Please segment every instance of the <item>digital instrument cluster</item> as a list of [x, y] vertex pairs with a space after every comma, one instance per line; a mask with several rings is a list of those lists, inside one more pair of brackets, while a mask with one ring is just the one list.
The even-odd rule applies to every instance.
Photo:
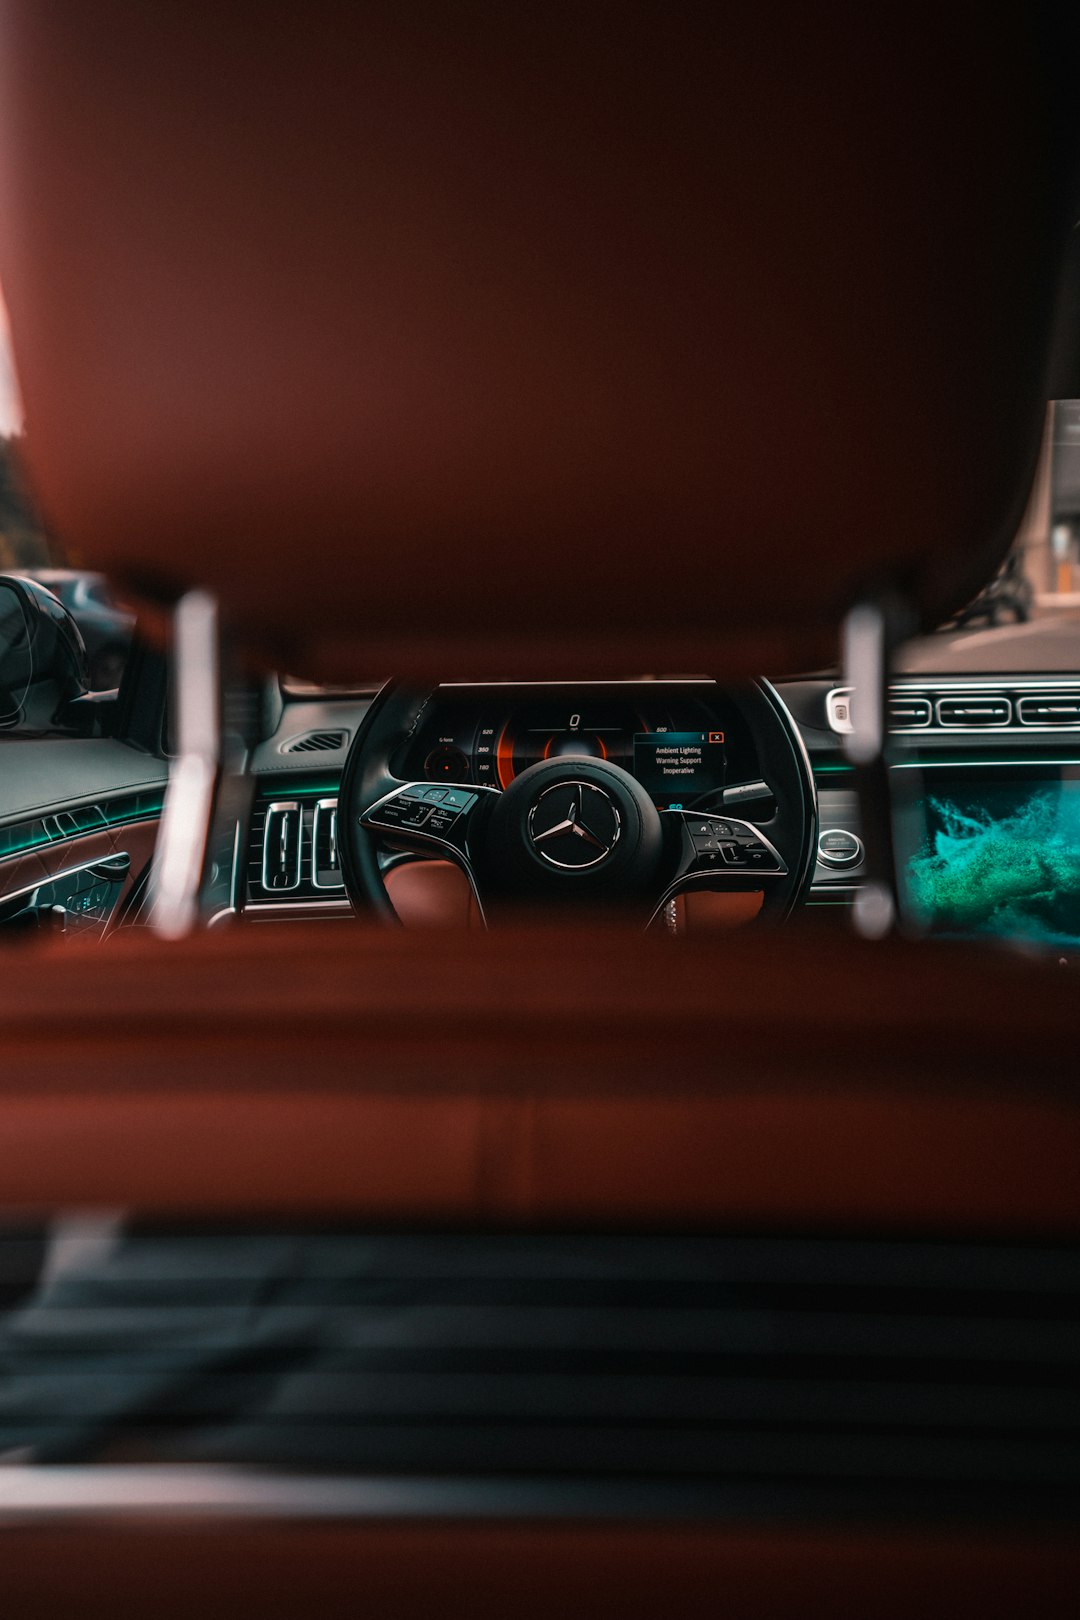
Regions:
[[480, 688], [445, 686], [438, 689], [419, 718], [401, 774], [435, 783], [473, 784], [506, 790], [521, 772], [540, 761], [562, 758], [600, 759], [620, 766], [636, 778], [659, 809], [688, 808], [721, 795], [727, 782], [754, 774], [753, 747], [738, 714], [711, 682], [644, 682], [622, 687]]

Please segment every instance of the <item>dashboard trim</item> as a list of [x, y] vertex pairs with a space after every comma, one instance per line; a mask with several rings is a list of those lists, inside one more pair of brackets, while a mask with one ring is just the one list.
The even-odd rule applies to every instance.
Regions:
[[[917, 724], [888, 725], [888, 735], [946, 734], [952, 736], [969, 736], [982, 734], [1011, 735], [1075, 733], [1080, 729], [1080, 719], [1057, 723], [1025, 722], [1020, 719], [1015, 698], [1030, 695], [1051, 695], [1056, 692], [1075, 696], [1080, 695], [1080, 677], [1010, 677], [1005, 674], [982, 678], [932, 678], [925, 680], [889, 680], [886, 697], [909, 694], [926, 698], [931, 706], [933, 718]], [[941, 699], [969, 696], [985, 700], [997, 697], [1010, 704], [1010, 715], [1006, 721], [970, 724], [941, 721], [939, 711]], [[838, 736], [850, 735], [850, 723], [837, 722], [834, 715], [835, 700], [853, 696], [853, 686], [841, 684], [830, 687], [824, 697], [830, 732]]]

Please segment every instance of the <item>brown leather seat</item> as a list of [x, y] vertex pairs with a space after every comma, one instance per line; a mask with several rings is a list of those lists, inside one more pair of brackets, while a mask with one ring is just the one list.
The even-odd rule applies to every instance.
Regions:
[[[1010, 538], [1035, 460], [1076, 152], [1066, 47], [1029, 8], [991, 34], [976, 11], [933, 19], [712, 19], [695, 9], [591, 7], [570, 20], [493, 7], [278, 16], [160, 14], [86, 2], [68, 7], [5, 5], [1, 262], [41, 498], [71, 541], [159, 606], [192, 581], [214, 587], [251, 646], [310, 671], [585, 677], [670, 668], [775, 672], [830, 653], [839, 616], [864, 592], [893, 587], [929, 620], [979, 584]], [[160, 1215], [309, 1216], [498, 1229], [830, 1230], [1074, 1242], [1079, 1221], [1072, 972], [991, 952], [764, 937], [667, 947], [584, 926], [565, 935], [440, 935], [276, 929], [11, 958], [2, 981], [4, 1203], [130, 1205]], [[475, 1593], [469, 1612], [646, 1611], [773, 1613], [954, 1606], [958, 1592], [987, 1612], [1014, 1612], [1019, 1589], [1047, 1604], [1077, 1563], [1053, 1526], [990, 1531], [632, 1524], [258, 1526], [185, 1539], [114, 1516], [94, 1528], [6, 1530], [0, 1558], [22, 1612], [47, 1612], [90, 1569], [101, 1610], [153, 1591], [156, 1608], [215, 1598], [267, 1614], [374, 1599], [401, 1612]], [[784, 480], [770, 476], [775, 435], [794, 446]]]
[[[1080, 1228], [1080, 1113], [1072, 1080], [1075, 1021], [1074, 974], [993, 950], [836, 940], [763, 934], [680, 942], [679, 947], [616, 930], [511, 930], [447, 939], [440, 933], [281, 926], [213, 933], [176, 944], [122, 937], [107, 952], [63, 947], [8, 955], [0, 1020], [3, 1047], [4, 1201], [12, 1207], [132, 1206], [155, 1215], [298, 1214], [504, 1227], [577, 1223], [599, 1230], [777, 1224], [792, 1228], [1050, 1235]], [[123, 987], [123, 1020], [112, 1010], [116, 988]]]
[[[174, 946], [122, 940], [109, 953], [55, 949], [8, 957], [0, 1031], [7, 1060], [0, 1100], [5, 1142], [3, 1202], [20, 1210], [129, 1205], [160, 1221], [340, 1223], [342, 1229], [525, 1232], [799, 1234], [966, 1244], [1059, 1245], [1080, 1228], [1080, 1114], [1071, 1080], [1075, 1022], [1074, 976], [992, 952], [845, 943], [824, 955], [817, 940], [743, 939], [737, 952], [713, 942], [678, 948], [612, 933], [478, 935], [448, 957], [442, 935], [285, 928], [218, 933]], [[1014, 1613], [1018, 1592], [1052, 1605], [1076, 1578], [1076, 1545], [1064, 1529], [1033, 1523], [981, 1528], [789, 1521], [769, 1529], [744, 1518], [668, 1522], [571, 1510], [519, 1519], [472, 1509], [397, 1515], [297, 1509], [279, 1525], [237, 1491], [227, 1530], [216, 1518], [227, 1477], [198, 1510], [149, 1510], [137, 1469], [122, 1508], [111, 1504], [109, 1486], [23, 1513], [0, 1535], [0, 1568], [23, 1613], [55, 1613], [95, 1569], [89, 1613], [149, 1602], [166, 1615], [217, 1602], [251, 1613], [350, 1612], [359, 1587], [393, 1613], [413, 1613], [467, 1583], [470, 1613], [549, 1613], [554, 1602], [588, 1614], [646, 1614], [665, 1601], [684, 1614], [713, 1614], [719, 1584], [732, 1614], [776, 1614], [798, 1612], [861, 1614], [871, 1595], [884, 1613], [977, 1600], [986, 1613]], [[858, 984], [858, 998], [836, 1016], [836, 981]], [[120, 1029], [109, 1008], [121, 986], [129, 1007]], [[973, 998], [984, 1011], [976, 1027], [955, 1013]], [[558, 956], [558, 974], [536, 972], [547, 950]]]

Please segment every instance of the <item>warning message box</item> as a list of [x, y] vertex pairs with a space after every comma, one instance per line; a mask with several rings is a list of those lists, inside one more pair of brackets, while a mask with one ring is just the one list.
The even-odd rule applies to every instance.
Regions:
[[726, 765], [724, 733], [718, 730], [696, 732], [657, 732], [634, 735], [634, 775], [657, 804], [663, 806], [692, 800], [701, 794], [720, 790], [724, 787]]

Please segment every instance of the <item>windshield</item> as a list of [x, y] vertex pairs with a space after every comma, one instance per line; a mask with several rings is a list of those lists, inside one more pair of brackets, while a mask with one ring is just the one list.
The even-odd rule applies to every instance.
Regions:
[[932, 635], [911, 643], [900, 655], [897, 668], [904, 673], [970, 674], [1076, 672], [1080, 654], [1080, 400], [1059, 400], [1048, 405], [1042, 449], [1028, 503], [1013, 545], [1002, 565], [973, 600]]

